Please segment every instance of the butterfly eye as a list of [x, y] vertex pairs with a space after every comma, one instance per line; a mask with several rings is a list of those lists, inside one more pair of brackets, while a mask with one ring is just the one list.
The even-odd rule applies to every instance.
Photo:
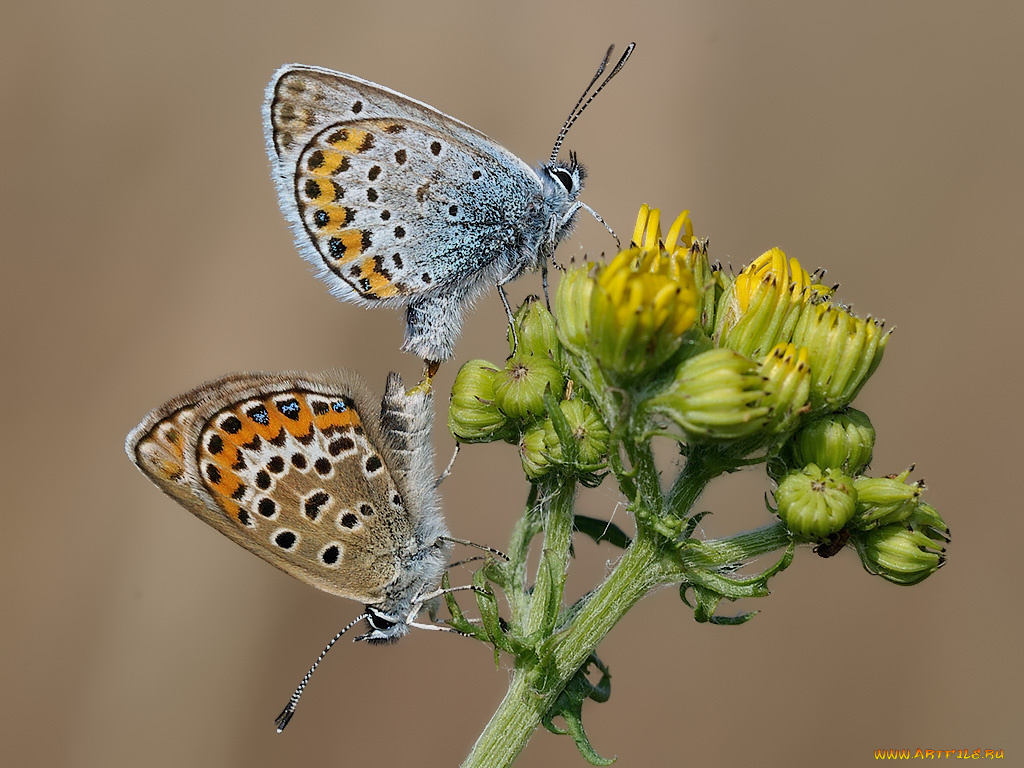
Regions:
[[559, 168], [555, 168], [550, 171], [551, 175], [559, 181], [570, 195], [574, 192], [575, 182], [571, 173], [565, 169]]
[[384, 631], [394, 627], [396, 622], [389, 621], [374, 612], [368, 612], [367, 621], [373, 629], [380, 631]]

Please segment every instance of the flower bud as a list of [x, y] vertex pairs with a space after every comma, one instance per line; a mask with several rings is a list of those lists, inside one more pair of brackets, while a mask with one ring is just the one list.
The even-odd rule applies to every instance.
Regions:
[[922, 531], [915, 531], [904, 524], [894, 523], [867, 531], [855, 532], [853, 538], [864, 568], [870, 573], [898, 585], [912, 585], [918, 583], [932, 574], [945, 563], [944, 548], [938, 545]]
[[526, 419], [544, 412], [544, 392], [549, 386], [555, 397], [561, 397], [564, 385], [564, 380], [561, 372], [551, 359], [544, 357], [526, 357], [518, 355], [506, 363], [505, 368], [497, 373], [494, 386], [494, 401], [501, 412], [511, 419]]
[[849, 404], [879, 364], [890, 334], [883, 331], [880, 323], [870, 318], [866, 320], [854, 316], [846, 309], [828, 302], [804, 304], [792, 336], [793, 343], [807, 348], [812, 374], [810, 401], [815, 410], [836, 411]]
[[913, 530], [921, 532], [934, 541], [942, 541], [948, 543], [950, 539], [950, 530], [937, 511], [929, 504], [925, 502], [919, 502], [913, 513], [907, 518], [906, 523]]
[[843, 412], [828, 414], [812, 420], [803, 426], [793, 437], [790, 444], [794, 466], [802, 466], [813, 463], [823, 468], [836, 468], [851, 476], [860, 474], [871, 461], [875, 436], [875, 432], [867, 415], [857, 409], [848, 409]]
[[674, 380], [662, 393], [647, 401], [645, 407], [648, 411], [665, 415], [681, 428], [689, 441], [708, 441], [731, 440], [747, 437], [762, 429], [768, 420], [770, 409], [765, 403], [764, 379], [759, 373], [759, 366], [731, 350], [713, 349], [689, 358], [678, 367]]
[[833, 469], [822, 470], [812, 463], [800, 471], [791, 472], [783, 478], [775, 492], [778, 514], [789, 530], [797, 536], [819, 541], [841, 530], [851, 519], [855, 512], [857, 495], [850, 478]]
[[[589, 472], [598, 468], [602, 463], [607, 451], [610, 433], [593, 407], [577, 398], [572, 400], [563, 401], [558, 405], [568, 424], [572, 440], [576, 443], [576, 455], [579, 469]], [[545, 439], [549, 455], [553, 461], [562, 462], [566, 453], [552, 421], [549, 417], [544, 423]]]
[[589, 275], [593, 264], [585, 264], [579, 267], [569, 269], [561, 276], [555, 298], [556, 327], [559, 339], [564, 347], [574, 355], [578, 357], [582, 355], [591, 336], [590, 315], [591, 298], [596, 281]]
[[591, 277], [589, 265], [567, 272], [560, 282], [556, 298], [556, 311], [558, 335], [566, 349], [576, 356], [592, 355], [607, 375], [618, 384], [624, 385], [654, 372], [676, 354], [686, 341], [684, 336], [697, 319], [698, 290], [686, 259], [693, 244], [692, 227], [685, 212], [673, 224], [667, 249], [660, 238], [660, 211], [643, 206], [637, 220], [633, 247], [621, 252], [606, 265], [598, 266]]
[[495, 366], [485, 360], [473, 360], [464, 364], [460, 369], [453, 384], [448, 415], [448, 430], [457, 441], [467, 443], [492, 441], [506, 438], [510, 431], [507, 418], [495, 404], [494, 384], [499, 371]]
[[905, 482], [912, 469], [911, 467], [898, 475], [890, 477], [876, 478], [862, 476], [855, 479], [854, 484], [858, 493], [858, 503], [856, 519], [856, 528], [869, 529], [906, 521], [918, 507], [923, 485], [921, 481], [910, 483]]
[[693, 324], [696, 318], [696, 287], [691, 274], [673, 258], [656, 247], [652, 250], [635, 248], [622, 252], [597, 274], [597, 283], [591, 296], [591, 349], [600, 366], [620, 382], [630, 381], [656, 370], [678, 351], [684, 341], [683, 335]]
[[[796, 427], [802, 414], [808, 410], [808, 399], [810, 383], [810, 370], [807, 360], [806, 350], [789, 343], [780, 343], [765, 357], [760, 366], [760, 372], [765, 380], [764, 387], [766, 395], [763, 403], [771, 408], [771, 414], [767, 427], [774, 433], [784, 435]], [[799, 466], [809, 462], [801, 462]]]
[[519, 453], [524, 472], [531, 481], [538, 480], [550, 472], [551, 468], [551, 459], [548, 453], [545, 425], [541, 423], [533, 426], [525, 431], [520, 440], [519, 447]]
[[720, 298], [716, 318], [715, 337], [719, 346], [730, 348], [752, 359], [761, 360], [777, 343], [790, 341], [802, 307], [813, 299], [828, 294], [827, 290], [802, 268], [796, 258], [787, 260], [785, 253], [774, 247], [754, 261], [740, 272]]
[[508, 335], [510, 350], [514, 355], [522, 357], [541, 357], [553, 360], [560, 368], [562, 352], [556, 331], [554, 318], [537, 296], [529, 296], [516, 312], [514, 321], [517, 331], [518, 349], [515, 348], [514, 340], [510, 329]]

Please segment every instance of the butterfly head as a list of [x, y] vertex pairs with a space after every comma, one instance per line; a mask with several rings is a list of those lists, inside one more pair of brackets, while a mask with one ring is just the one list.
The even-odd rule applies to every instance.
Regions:
[[409, 632], [409, 626], [404, 617], [387, 612], [367, 604], [365, 617], [370, 631], [356, 639], [375, 645], [381, 645], [395, 643]]
[[586, 168], [578, 162], [575, 153], [570, 153], [570, 158], [568, 162], [555, 160], [541, 165], [538, 171], [544, 190], [545, 200], [561, 208], [569, 208], [576, 200], [582, 190], [587, 174]]
[[569, 233], [575, 215], [581, 206], [577, 199], [583, 188], [586, 177], [586, 168], [577, 161], [575, 153], [570, 153], [570, 160], [566, 162], [557, 160], [543, 164], [536, 170], [541, 182], [544, 201], [548, 221], [552, 222], [554, 245]]

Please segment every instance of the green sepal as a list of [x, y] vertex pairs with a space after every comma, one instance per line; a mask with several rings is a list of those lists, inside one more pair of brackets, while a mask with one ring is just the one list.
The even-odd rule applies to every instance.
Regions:
[[[591, 653], [589, 657], [566, 685], [552, 706], [542, 718], [541, 722], [548, 731], [561, 735], [567, 734], [571, 735], [582, 757], [594, 766], [607, 766], [615, 763], [615, 758], [603, 758], [595, 751], [589, 740], [582, 723], [582, 704], [588, 698], [600, 703], [606, 702], [610, 696], [611, 677], [607, 668], [595, 654]], [[592, 663], [601, 671], [601, 678], [595, 685], [587, 677], [588, 668]], [[553, 717], [561, 716], [565, 720], [567, 728], [563, 729], [553, 724]]]

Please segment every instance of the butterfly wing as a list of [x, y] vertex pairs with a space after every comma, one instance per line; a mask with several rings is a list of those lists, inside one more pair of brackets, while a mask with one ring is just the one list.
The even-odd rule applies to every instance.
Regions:
[[523, 241], [524, 232], [539, 235], [542, 229], [542, 189], [538, 177], [525, 163], [480, 132], [420, 102], [359, 78], [318, 68], [290, 65], [280, 69], [268, 88], [264, 111], [266, 136], [281, 206], [294, 228], [299, 249], [339, 298], [364, 303], [406, 304], [421, 296], [457, 291], [470, 295], [523, 268], [520, 254], [536, 249]]
[[211, 526], [276, 567], [324, 591], [366, 603], [379, 603], [398, 575], [400, 555], [412, 540], [418, 514], [407, 506], [401, 475], [397, 481], [388, 468], [400, 465], [404, 458], [393, 453], [377, 431], [378, 413], [361, 382], [347, 373], [312, 376], [305, 374], [241, 374], [220, 379], [173, 400], [150, 414], [129, 436], [126, 447], [138, 467], [162, 489]]

